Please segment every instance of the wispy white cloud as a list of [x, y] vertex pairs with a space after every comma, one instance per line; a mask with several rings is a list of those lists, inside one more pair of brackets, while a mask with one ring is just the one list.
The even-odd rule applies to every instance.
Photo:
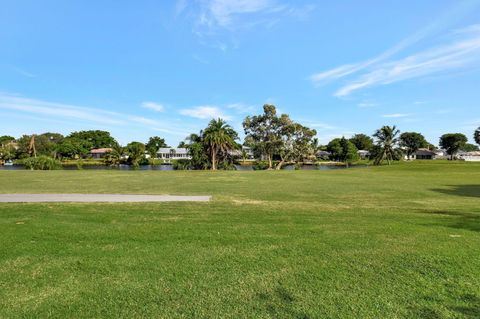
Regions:
[[232, 103], [225, 106], [229, 109], [231, 109], [238, 113], [243, 114], [251, 113], [256, 111], [257, 109], [257, 107], [253, 105], [249, 105], [242, 103]]
[[165, 107], [161, 104], [153, 102], [143, 102], [142, 105], [142, 107], [148, 109], [158, 112], [163, 112], [165, 111]]
[[5, 109], [50, 116], [55, 117], [60, 117], [75, 120], [81, 120], [106, 124], [125, 124], [124, 120], [120, 119], [116, 113], [92, 108], [82, 107], [65, 104], [48, 102], [39, 100], [15, 96], [0, 94], [0, 109]]
[[[411, 47], [440, 34], [462, 19], [466, 15], [479, 7], [480, 1], [467, 1], [460, 3], [456, 3], [443, 14], [431, 23], [387, 50], [376, 56], [361, 62], [345, 64], [334, 68], [311, 75], [310, 80], [317, 86], [344, 78], [351, 78], [348, 82], [335, 92], [334, 96], [344, 97], [356, 91], [370, 87], [389, 84], [399, 81], [433, 75], [443, 71], [466, 67], [472, 63], [480, 61], [478, 45], [480, 38], [480, 24], [472, 25], [465, 28], [446, 32], [447, 36], [455, 37], [455, 41], [438, 47], [427, 48], [400, 59], [391, 59], [406, 49]], [[350, 77], [360, 74], [355, 80]]]
[[147, 129], [164, 131], [174, 135], [185, 136], [188, 132], [180, 130], [170, 123], [151, 119], [135, 115], [109, 111], [97, 108], [87, 107], [65, 104], [34, 99], [4, 93], [0, 93], [0, 110], [12, 111], [19, 116], [23, 114], [27, 116], [42, 116], [37, 119], [44, 119], [50, 121], [60, 121], [64, 123], [72, 123], [98, 127], [99, 126], [106, 128], [113, 127], [141, 127]]
[[357, 104], [359, 106], [357, 107], [364, 108], [369, 108], [373, 107], [378, 106], [378, 103], [368, 102], [362, 102]]
[[444, 72], [476, 65], [480, 64], [480, 32], [472, 34], [468, 37], [449, 44], [427, 50], [405, 57], [405, 58], [376, 65], [367, 72], [339, 89], [335, 92], [335, 96], [341, 97], [346, 96], [360, 89], [376, 86], [389, 84], [410, 79], [418, 78], [429, 75], [438, 74]]
[[[178, 0], [175, 9], [175, 15], [177, 16], [181, 14], [189, 18], [193, 18], [193, 33], [199, 37], [202, 44], [219, 49], [225, 52], [230, 48], [238, 47], [238, 43], [233, 39], [229, 39], [228, 33], [237, 32], [241, 30], [250, 30], [261, 26], [265, 28], [270, 28], [276, 25], [278, 21], [284, 18], [289, 17], [297, 19], [305, 19], [315, 8], [315, 4], [297, 5], [287, 4], [282, 0], [199, 0], [193, 1]], [[227, 40], [218, 41], [218, 37], [227, 34]], [[216, 36], [217, 40], [212, 40], [212, 36]]]
[[33, 78], [37, 77], [37, 75], [23, 69], [12, 65], [10, 65], [10, 68], [17, 73], [21, 75], [29, 78]]
[[180, 114], [191, 117], [201, 119], [208, 119], [221, 118], [226, 120], [230, 120], [231, 116], [224, 114], [220, 108], [216, 106], [210, 106], [206, 105], [208, 106], [198, 106], [190, 108], [183, 109], [179, 111]]
[[381, 116], [384, 118], [402, 118], [410, 116], [412, 114], [402, 113], [395, 113], [391, 114], [385, 114]]

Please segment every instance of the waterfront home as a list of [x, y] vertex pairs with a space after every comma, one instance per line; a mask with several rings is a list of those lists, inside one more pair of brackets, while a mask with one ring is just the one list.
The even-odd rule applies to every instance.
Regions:
[[243, 159], [245, 154], [245, 160], [254, 160], [254, 154], [251, 148], [243, 145], [241, 149], [237, 149], [231, 150], [228, 151], [229, 155]]
[[480, 161], [480, 151], [473, 151], [471, 152], [462, 152], [457, 155], [460, 160], [469, 161]]
[[157, 158], [160, 159], [172, 160], [183, 159], [191, 159], [191, 157], [188, 153], [188, 150], [185, 148], [160, 148], [157, 152]]
[[357, 154], [359, 155], [360, 159], [364, 160], [369, 158], [370, 154], [370, 152], [366, 150], [358, 150]]
[[436, 159], [437, 153], [428, 149], [424, 148], [419, 148], [415, 153], [410, 156], [410, 158], [409, 159], [407, 155], [405, 155], [405, 159], [408, 160], [432, 160]]
[[106, 154], [112, 151], [112, 148], [99, 148], [97, 149], [93, 149], [90, 151], [90, 155], [91, 155], [93, 159], [100, 159], [104, 158]]

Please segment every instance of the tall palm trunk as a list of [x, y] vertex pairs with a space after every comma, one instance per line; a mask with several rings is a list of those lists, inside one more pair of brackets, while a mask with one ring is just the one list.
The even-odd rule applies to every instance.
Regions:
[[216, 149], [213, 145], [212, 150], [212, 170], [216, 170], [217, 169], [216, 164]]

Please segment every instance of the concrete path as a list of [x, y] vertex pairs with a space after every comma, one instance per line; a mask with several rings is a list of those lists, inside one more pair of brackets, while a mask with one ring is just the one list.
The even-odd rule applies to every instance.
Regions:
[[136, 195], [114, 194], [0, 194], [0, 203], [27, 203], [38, 202], [160, 202], [183, 201], [209, 201], [212, 196], [186, 196], [164, 195]]

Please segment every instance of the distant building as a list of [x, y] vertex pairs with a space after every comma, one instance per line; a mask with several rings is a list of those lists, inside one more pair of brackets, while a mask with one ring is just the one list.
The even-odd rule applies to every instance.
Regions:
[[460, 160], [469, 161], [480, 161], [480, 151], [474, 151], [472, 152], [466, 152], [460, 153], [459, 152], [458, 157]]
[[191, 159], [191, 157], [188, 153], [188, 150], [185, 148], [160, 148], [157, 152], [157, 158], [160, 159], [170, 160], [185, 159]]
[[408, 160], [408, 159], [413, 160], [432, 160], [436, 159], [437, 153], [428, 149], [424, 148], [420, 148], [422, 149], [418, 149], [415, 153], [410, 156], [410, 158], [409, 159], [407, 155], [405, 155], [405, 159]]
[[366, 150], [358, 150], [357, 154], [359, 155], [360, 159], [364, 160], [369, 158], [370, 154], [370, 152]]
[[95, 159], [99, 159], [104, 158], [106, 154], [111, 152], [112, 150], [112, 148], [99, 148], [97, 149], [93, 149], [90, 151], [91, 157]]
[[447, 152], [446, 151], [446, 150], [439, 149], [434, 151], [436, 155], [436, 159], [446, 159], [448, 156]]
[[331, 154], [331, 153], [327, 151], [319, 150], [316, 154], [317, 158], [321, 160], [328, 160]]
[[243, 156], [245, 152], [246, 158], [244, 159], [249, 160], [254, 160], [254, 154], [251, 148], [246, 146], [242, 146], [241, 150], [237, 149], [233, 150], [231, 150], [228, 152], [231, 156], [238, 157], [243, 159]]

